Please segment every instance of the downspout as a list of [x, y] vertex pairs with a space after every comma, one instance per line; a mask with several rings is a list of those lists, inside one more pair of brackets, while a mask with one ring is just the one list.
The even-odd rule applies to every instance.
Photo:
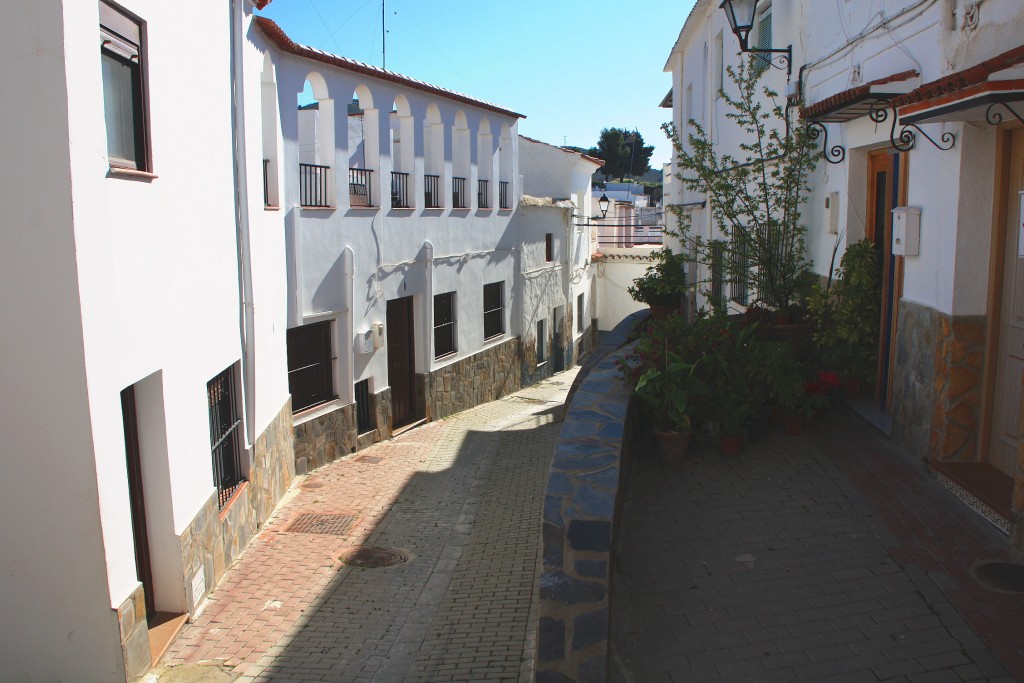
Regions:
[[253, 292], [250, 249], [246, 158], [244, 146], [245, 119], [243, 101], [243, 80], [239, 74], [243, 61], [241, 30], [243, 23], [243, 0], [228, 0], [231, 19], [231, 53], [230, 57], [233, 175], [235, 191], [235, 224], [238, 255], [240, 314], [240, 334], [242, 349], [242, 388], [247, 446], [255, 445], [255, 348]]

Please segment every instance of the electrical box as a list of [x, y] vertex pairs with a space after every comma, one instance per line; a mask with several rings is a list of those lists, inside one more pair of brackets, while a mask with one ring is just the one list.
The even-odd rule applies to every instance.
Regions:
[[893, 232], [892, 254], [902, 256], [918, 256], [920, 247], [920, 220], [921, 212], [920, 208], [904, 207], [897, 207], [892, 210], [893, 218], [892, 228]]
[[381, 342], [382, 338], [384, 337], [385, 331], [384, 324], [379, 322], [375, 322], [372, 326], [372, 330], [374, 335], [374, 347], [379, 349]]
[[839, 211], [839, 192], [831, 192], [825, 199], [825, 207], [828, 213], [827, 220], [827, 232], [834, 235], [838, 233]]
[[356, 333], [355, 350], [357, 354], [371, 354], [375, 348], [375, 336], [372, 329], [364, 332]]

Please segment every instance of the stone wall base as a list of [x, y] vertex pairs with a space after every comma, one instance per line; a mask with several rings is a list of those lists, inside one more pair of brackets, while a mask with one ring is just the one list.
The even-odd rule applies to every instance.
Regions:
[[364, 434], [359, 434], [355, 403], [344, 406], [296, 426], [294, 430], [294, 453], [296, 474], [303, 474], [390, 437], [391, 433], [391, 392], [388, 388], [379, 393], [371, 395], [371, 411], [375, 420], [375, 428]]
[[140, 677], [147, 673], [152, 666], [144, 591], [141, 583], [129, 598], [122, 603], [117, 610], [117, 617], [120, 630], [120, 638], [125, 670], [126, 680], [130, 681]]
[[431, 420], [441, 419], [453, 414], [502, 397], [519, 390], [521, 386], [520, 341], [517, 336], [473, 355], [450, 364], [426, 375], [426, 394], [427, 414]]

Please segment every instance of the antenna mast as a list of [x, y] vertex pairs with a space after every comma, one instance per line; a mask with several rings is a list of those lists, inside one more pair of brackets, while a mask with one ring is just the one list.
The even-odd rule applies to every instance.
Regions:
[[386, 17], [385, 6], [386, 0], [382, 0], [382, 51], [383, 55], [382, 62], [382, 68], [386, 70]]

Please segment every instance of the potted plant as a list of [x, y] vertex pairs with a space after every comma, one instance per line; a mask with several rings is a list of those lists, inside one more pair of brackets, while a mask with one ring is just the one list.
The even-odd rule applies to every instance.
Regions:
[[687, 290], [687, 284], [684, 255], [673, 253], [671, 249], [666, 248], [652, 253], [653, 262], [642, 276], [636, 278], [628, 290], [633, 299], [639, 302], [648, 304], [655, 319], [662, 320], [679, 309]]
[[664, 351], [664, 361], [661, 367], [649, 367], [640, 376], [634, 391], [644, 402], [653, 421], [656, 445], [662, 461], [667, 464], [676, 464], [684, 458], [692, 435], [691, 410], [696, 397], [704, 393], [704, 385], [695, 374], [697, 363], [689, 363], [678, 354], [670, 350], [666, 344]]

